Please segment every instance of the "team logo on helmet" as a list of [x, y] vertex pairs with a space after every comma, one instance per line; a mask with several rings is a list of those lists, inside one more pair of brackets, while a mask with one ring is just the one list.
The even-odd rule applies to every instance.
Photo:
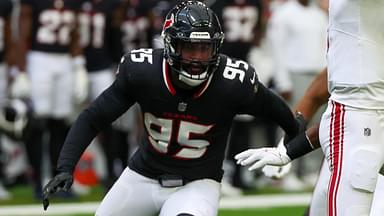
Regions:
[[174, 22], [174, 14], [172, 14], [170, 18], [165, 20], [163, 27], [163, 31], [172, 26]]

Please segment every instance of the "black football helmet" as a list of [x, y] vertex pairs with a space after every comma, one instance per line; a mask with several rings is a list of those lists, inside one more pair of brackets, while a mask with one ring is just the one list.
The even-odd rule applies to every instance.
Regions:
[[28, 120], [27, 113], [28, 115], [28, 108], [27, 104], [23, 101], [19, 99], [7, 99], [5, 102], [0, 105], [0, 132], [2, 132], [12, 138], [18, 139], [21, 138], [23, 131], [27, 124]]
[[[224, 34], [218, 19], [215, 13], [203, 3], [198, 1], [184, 1], [173, 8], [168, 14], [164, 23], [162, 34], [164, 41], [164, 54], [167, 61], [171, 68], [172, 73], [178, 74], [178, 79], [189, 86], [197, 86], [206, 81], [217, 68], [219, 61], [219, 51], [224, 39]], [[198, 52], [205, 53], [202, 58], [186, 57], [183, 53], [192, 52]]]

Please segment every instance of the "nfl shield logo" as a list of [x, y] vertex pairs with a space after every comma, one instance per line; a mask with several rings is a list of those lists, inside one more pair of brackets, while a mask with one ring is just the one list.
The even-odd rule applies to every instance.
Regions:
[[370, 136], [371, 134], [371, 129], [369, 128], [364, 128], [364, 136]]
[[183, 112], [185, 112], [187, 107], [187, 103], [181, 102], [178, 104], [178, 111]]

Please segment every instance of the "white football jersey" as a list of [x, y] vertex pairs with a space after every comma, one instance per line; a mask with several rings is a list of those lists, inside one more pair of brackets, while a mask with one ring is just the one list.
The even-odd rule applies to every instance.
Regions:
[[331, 94], [331, 99], [343, 104], [360, 108], [375, 109], [384, 109], [384, 7], [384, 0], [330, 0], [329, 15], [329, 49], [327, 54], [328, 62], [328, 77], [329, 83], [328, 87]]

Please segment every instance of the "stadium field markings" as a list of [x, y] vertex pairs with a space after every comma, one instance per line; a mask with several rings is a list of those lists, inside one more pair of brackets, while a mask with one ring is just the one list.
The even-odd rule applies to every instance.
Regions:
[[[306, 205], [310, 203], [311, 195], [310, 193], [301, 193], [299, 194], [259, 195], [246, 196], [230, 197], [222, 197], [220, 204], [220, 209], [230, 209], [259, 208], [280, 207], [299, 206]], [[20, 205], [4, 206], [0, 206], [0, 216], [23, 216], [27, 215], [31, 216], [38, 215], [63, 215], [63, 213], [68, 214], [82, 214], [91, 213], [95, 212], [99, 202], [84, 202], [80, 203], [51, 203], [48, 211], [43, 211], [43, 206], [38, 204], [30, 205]]]

